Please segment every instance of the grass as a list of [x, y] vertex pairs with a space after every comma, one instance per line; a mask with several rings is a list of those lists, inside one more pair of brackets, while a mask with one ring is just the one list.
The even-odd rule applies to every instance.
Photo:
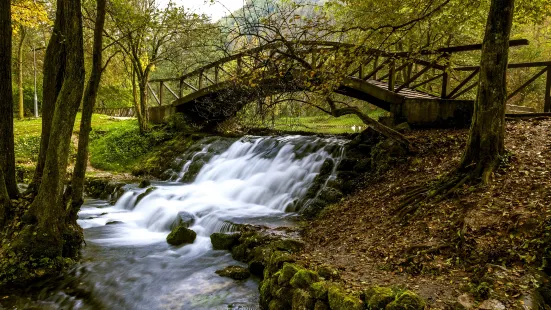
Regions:
[[[360, 119], [355, 115], [347, 115], [337, 118], [327, 115], [321, 116], [295, 117], [283, 117], [275, 120], [275, 125], [276, 129], [285, 130], [296, 130], [329, 134], [353, 133], [351, 127], [355, 125], [357, 127], [359, 126], [366, 127]], [[378, 119], [385, 115], [385, 111], [378, 109], [368, 113], [371, 118]]]

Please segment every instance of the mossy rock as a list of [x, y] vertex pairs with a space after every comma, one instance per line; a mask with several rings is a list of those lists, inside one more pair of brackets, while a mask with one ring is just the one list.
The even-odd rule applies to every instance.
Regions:
[[330, 266], [326, 265], [322, 265], [317, 268], [317, 271], [320, 276], [326, 279], [338, 279], [340, 275], [339, 274], [338, 270]]
[[283, 268], [274, 275], [279, 275], [278, 278], [278, 285], [281, 285], [280, 286], [289, 284], [289, 283], [293, 277], [300, 269], [300, 267], [299, 267], [294, 264], [288, 263], [284, 263]]
[[187, 228], [183, 226], [179, 226], [172, 230], [172, 232], [167, 236], [166, 241], [170, 244], [176, 246], [184, 244], [189, 244], [193, 243], [196, 238], [196, 234], [194, 231]]
[[301, 251], [304, 249], [305, 245], [303, 241], [295, 239], [286, 238], [284, 239], [278, 240], [272, 243], [272, 245], [275, 249], [285, 251], [292, 253], [296, 253]]
[[250, 273], [248, 269], [243, 267], [237, 266], [229, 266], [221, 270], [217, 270], [216, 273], [217, 274], [223, 277], [228, 277], [235, 280], [243, 280], [249, 278], [251, 274]]
[[238, 234], [213, 233], [210, 237], [212, 245], [213, 245], [213, 249], [218, 250], [231, 250], [234, 246], [238, 244], [238, 239], [239, 241], [240, 235]]
[[284, 263], [292, 263], [296, 261], [296, 260], [290, 253], [282, 251], [273, 251], [270, 257], [268, 264], [268, 272], [270, 273], [274, 273], [276, 272], [283, 267]]
[[138, 186], [140, 188], [145, 188], [150, 186], [151, 184], [152, 183], [148, 180], [146, 179], [142, 179], [144, 180], [141, 180]]
[[312, 219], [316, 217], [320, 212], [326, 208], [328, 204], [324, 201], [318, 198], [315, 198], [308, 202], [306, 206], [305, 207], [301, 209], [299, 213], [308, 219]]
[[326, 302], [319, 300], [317, 300], [314, 306], [314, 310], [330, 310], [329, 306]]
[[398, 295], [397, 298], [386, 306], [385, 310], [420, 310], [424, 309], [426, 304], [425, 301], [416, 294], [408, 290]]
[[395, 300], [395, 292], [391, 288], [375, 286], [370, 288], [364, 292], [364, 299], [367, 305], [367, 309], [373, 310], [384, 309], [390, 303]]
[[267, 246], [260, 246], [255, 248], [249, 253], [248, 257], [249, 265], [249, 269], [251, 273], [259, 277], [263, 278], [264, 271], [268, 263], [270, 256], [273, 251], [271, 247], [266, 245]]
[[276, 299], [272, 299], [269, 304], [268, 309], [269, 310], [279, 310], [286, 309], [285, 303], [283, 301]]
[[315, 300], [308, 291], [301, 289], [296, 289], [293, 294], [292, 301], [292, 310], [310, 310], [314, 308], [315, 304]]
[[152, 192], [158, 188], [156, 187], [148, 187], [146, 191], [138, 195], [137, 199], [136, 200], [134, 205], [137, 206], [140, 201]]
[[319, 198], [329, 204], [339, 202], [343, 197], [343, 193], [336, 189], [329, 187], [325, 187], [320, 191]]
[[315, 272], [305, 269], [299, 269], [291, 279], [290, 282], [291, 285], [296, 288], [308, 288], [313, 283], [319, 281], [319, 275]]
[[319, 282], [312, 283], [310, 286], [310, 290], [313, 296], [317, 299], [326, 301], [327, 299], [328, 301], [328, 285], [327, 283], [323, 281], [319, 281]]
[[333, 286], [328, 288], [328, 299], [329, 305], [332, 310], [364, 310], [364, 303], [358, 298], [352, 295], [348, 294], [336, 286]]
[[269, 280], [271, 279], [265, 279], [260, 283], [259, 288], [259, 292], [260, 296], [259, 301], [261, 308], [264, 309], [268, 308], [270, 300], [272, 299], [272, 292], [271, 294], [272, 286], [272, 281]]
[[276, 298], [289, 303], [289, 305], [292, 300], [294, 289], [290, 287], [286, 287], [284, 286], [285, 287], [280, 287], [277, 289], [275, 291], [273, 295]]
[[238, 245], [233, 247], [231, 251], [232, 255], [232, 258], [238, 261], [245, 262], [247, 262], [248, 255], [249, 251], [248, 247], [244, 244], [240, 244]]

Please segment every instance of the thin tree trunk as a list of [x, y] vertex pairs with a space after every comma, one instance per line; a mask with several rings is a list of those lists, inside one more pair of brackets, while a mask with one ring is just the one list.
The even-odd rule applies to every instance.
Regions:
[[5, 180], [4, 173], [8, 167], [4, 163], [8, 163], [8, 153], [13, 151], [13, 99], [11, 75], [12, 30], [11, 25], [11, 9], [9, 0], [0, 0], [0, 230], [2, 229], [10, 206], [10, 200], [8, 191]]
[[467, 147], [462, 159], [461, 168], [475, 166], [478, 174], [482, 177], [483, 183], [488, 183], [492, 172], [498, 162], [500, 156], [504, 154], [505, 115], [506, 89], [506, 71], [508, 62], [509, 40], [514, 10], [514, 0], [492, 0], [487, 23], [481, 58], [478, 93], [475, 103], [473, 117]]
[[93, 111], [96, 101], [102, 73], [102, 68], [103, 30], [105, 21], [106, 7], [106, 0], [97, 0], [97, 9], [94, 34], [93, 57], [92, 71], [84, 94], [78, 146], [78, 151], [72, 179], [72, 206], [70, 216], [76, 220], [76, 216], [82, 203], [83, 195], [84, 182], [88, 160], [88, 152], [89, 134], [91, 130], [91, 123]]
[[[81, 0], [57, 0], [58, 9], [64, 17], [61, 23], [56, 23], [58, 32], [61, 31], [64, 39], [63, 44], [66, 50], [66, 64], [64, 72], [64, 81], [56, 101], [52, 122], [43, 176], [37, 195], [31, 205], [29, 213], [36, 216], [37, 224], [33, 233], [32, 242], [22, 245], [27, 253], [50, 257], [65, 256], [65, 249], [68, 245], [65, 239], [67, 206], [63, 194], [72, 132], [76, 116], [83, 94], [85, 76], [84, 71], [84, 63]], [[22, 238], [26, 238], [24, 233]], [[28, 229], [24, 232], [29, 233]]]
[[19, 97], [18, 99], [19, 115], [19, 119], [24, 119], [25, 115], [24, 114], [24, 101], [23, 78], [23, 46], [26, 35], [25, 27], [22, 24], [20, 27], [20, 39], [18, 45], [17, 55], [18, 59], [17, 58], [18, 81], [18, 93]]
[[149, 120], [148, 115], [147, 92], [147, 80], [148, 78], [146, 77], [139, 82], [139, 90], [140, 108], [142, 116], [141, 119], [139, 126], [140, 128], [140, 132], [146, 132], [148, 129], [148, 124]]
[[[11, 64], [12, 54], [12, 39], [11, 16], [10, 0], [0, 0], [0, 169], [2, 169], [4, 182], [2, 186], [6, 188], [9, 197], [14, 198], [18, 197], [18, 192], [15, 175], [14, 131], [13, 124], [13, 102]], [[1, 196], [6, 193], [2, 190]]]
[[138, 96], [138, 88], [136, 84], [136, 74], [134, 69], [132, 66], [132, 86], [133, 100], [134, 106], [138, 120], [138, 123], [141, 130], [141, 125], [143, 121], [142, 118], [142, 111], [140, 107]]
[[63, 29], [61, 24], [64, 19], [64, 10], [56, 10], [56, 18], [52, 35], [48, 44], [44, 60], [43, 73], [43, 85], [42, 118], [42, 130], [39, 154], [33, 179], [28, 188], [28, 192], [36, 193], [40, 185], [46, 160], [46, 156], [49, 144], [50, 132], [57, 98], [61, 90], [64, 80], [64, 74], [66, 62], [65, 56], [66, 54], [65, 46], [63, 43], [64, 38], [62, 33]]

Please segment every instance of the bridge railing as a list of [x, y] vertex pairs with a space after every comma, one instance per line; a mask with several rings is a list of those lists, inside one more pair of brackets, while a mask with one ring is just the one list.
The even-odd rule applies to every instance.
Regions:
[[[357, 55], [363, 55], [356, 61], [350, 61], [347, 71], [348, 75], [377, 85], [395, 93], [443, 99], [473, 99], [478, 83], [479, 66], [467, 66], [455, 67], [451, 61], [453, 53], [481, 50], [482, 44], [458, 46], [429, 51], [422, 51], [414, 53], [404, 52], [387, 52], [374, 49], [365, 49], [349, 44], [333, 42], [302, 41], [299, 45], [287, 46], [282, 43], [269, 44], [226, 57], [178, 77], [151, 80], [149, 86], [151, 94], [159, 105], [167, 102], [166, 95], [172, 101], [227, 81], [235, 81], [256, 71], [268, 70], [270, 66], [275, 67], [282, 64], [276, 61], [282, 57], [295, 57], [287, 66], [299, 66], [317, 69], [322, 67], [323, 63], [344, 49], [354, 50]], [[519, 87], [509, 92], [508, 100], [513, 98], [541, 76], [546, 74], [545, 111], [551, 111], [551, 62], [509, 64], [509, 69], [530, 68], [540, 68], [535, 75]], [[510, 40], [510, 46], [528, 45], [528, 40]], [[285, 52], [296, 46], [300, 47], [290, 53]]]

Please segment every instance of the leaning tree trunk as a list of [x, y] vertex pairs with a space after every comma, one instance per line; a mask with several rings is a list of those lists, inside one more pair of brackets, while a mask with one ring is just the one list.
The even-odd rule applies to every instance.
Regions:
[[514, 0], [492, 0], [486, 27], [481, 59], [478, 92], [474, 107], [474, 111], [467, 148], [462, 158], [461, 169], [475, 166], [475, 173], [482, 177], [483, 183], [488, 183], [492, 172], [499, 160], [500, 156], [504, 154], [505, 114], [505, 105], [507, 96], [506, 89], [506, 73], [508, 62], [509, 39], [511, 30], [514, 7]]
[[72, 205], [69, 217], [76, 222], [76, 216], [82, 203], [85, 174], [88, 160], [88, 152], [89, 136], [91, 129], [91, 124], [93, 111], [96, 101], [102, 73], [103, 30], [105, 21], [106, 8], [106, 0], [97, 0], [97, 11], [95, 24], [93, 50], [93, 60], [92, 69], [84, 95], [79, 137], [77, 158], [74, 169], [72, 181]]
[[18, 45], [17, 55], [18, 59], [17, 58], [18, 81], [18, 93], [19, 97], [18, 99], [19, 115], [19, 119], [24, 119], [24, 102], [23, 79], [23, 46], [26, 35], [25, 27], [22, 24], [20, 27], [20, 39]]
[[10, 0], [0, 0], [0, 231], [2, 230], [10, 205], [10, 199], [4, 176], [4, 172], [9, 170], [6, 164], [13, 153], [13, 99], [11, 75], [11, 67], [12, 37]]
[[64, 73], [66, 62], [65, 56], [66, 52], [63, 42], [63, 29], [61, 24], [64, 18], [64, 12], [58, 9], [56, 13], [56, 18], [52, 34], [46, 50], [43, 69], [43, 85], [42, 118], [42, 129], [39, 153], [33, 179], [30, 184], [28, 190], [30, 192], [36, 193], [41, 182], [46, 159], [46, 155], [49, 144], [50, 132], [57, 98], [61, 90], [64, 79]]
[[[27, 225], [20, 238], [29, 242], [19, 242], [20, 249], [35, 257], [69, 257], [75, 253], [74, 248], [80, 246], [67, 241], [67, 229], [66, 222], [67, 206], [65, 205], [64, 188], [72, 132], [77, 112], [82, 98], [85, 80], [81, 4], [81, 0], [57, 0], [57, 10], [62, 12], [63, 18], [61, 23], [57, 23], [57, 33], [61, 32], [64, 39], [62, 43], [66, 49], [64, 79], [61, 90], [57, 98], [53, 115], [43, 175], [37, 195], [31, 205], [28, 216], [36, 219], [36, 225]], [[71, 247], [69, 256], [66, 247]]]
[[148, 129], [148, 121], [149, 123], [147, 98], [148, 94], [147, 91], [147, 87], [148, 83], [147, 82], [148, 78], [147, 77], [142, 79], [139, 82], [139, 91], [140, 107], [141, 117], [138, 119], [140, 120], [139, 124], [140, 132], [146, 132]]
[[0, 164], [4, 177], [4, 185], [10, 198], [17, 198], [18, 192], [15, 174], [14, 132], [13, 123], [13, 101], [11, 68], [12, 46], [11, 9], [9, 0], [0, 0]]

